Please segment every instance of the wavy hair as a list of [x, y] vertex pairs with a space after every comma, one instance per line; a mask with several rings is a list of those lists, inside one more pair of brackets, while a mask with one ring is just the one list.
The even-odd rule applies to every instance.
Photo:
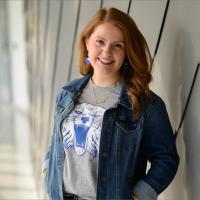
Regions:
[[96, 13], [87, 24], [83, 30], [80, 35], [79, 42], [79, 56], [80, 72], [82, 75], [86, 75], [92, 72], [93, 70], [92, 66], [85, 64], [85, 59], [88, 55], [86, 44], [86, 39], [88, 39], [94, 30], [98, 25], [103, 23], [108, 22], [117, 27], [123, 31], [125, 42], [126, 65], [122, 66], [121, 71], [123, 75], [124, 83], [127, 93], [131, 99], [132, 107], [134, 110], [133, 114], [134, 118], [138, 118], [140, 116], [142, 103], [144, 98], [140, 98], [146, 96], [150, 98], [149, 84], [152, 78], [150, 71], [152, 62], [152, 58], [146, 41], [144, 37], [131, 17], [125, 13], [115, 8], [111, 8], [107, 9], [104, 8], [97, 11]]

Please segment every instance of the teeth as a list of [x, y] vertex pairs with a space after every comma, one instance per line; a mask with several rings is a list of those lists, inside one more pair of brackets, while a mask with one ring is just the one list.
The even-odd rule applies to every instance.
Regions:
[[114, 61], [106, 59], [102, 58], [99, 58], [100, 61], [106, 64], [110, 64]]

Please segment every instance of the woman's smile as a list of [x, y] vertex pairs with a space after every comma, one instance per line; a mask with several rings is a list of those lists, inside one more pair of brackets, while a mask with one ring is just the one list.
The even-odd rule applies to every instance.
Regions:
[[110, 65], [114, 63], [114, 61], [110, 59], [98, 57], [97, 59], [101, 64], [106, 65]]

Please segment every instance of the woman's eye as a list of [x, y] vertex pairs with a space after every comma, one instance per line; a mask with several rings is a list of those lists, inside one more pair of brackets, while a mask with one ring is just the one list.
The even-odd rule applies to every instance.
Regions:
[[117, 48], [120, 49], [124, 47], [120, 44], [113, 44], [113, 48]]
[[96, 44], [99, 45], [103, 45], [104, 43], [104, 41], [102, 40], [96, 40]]

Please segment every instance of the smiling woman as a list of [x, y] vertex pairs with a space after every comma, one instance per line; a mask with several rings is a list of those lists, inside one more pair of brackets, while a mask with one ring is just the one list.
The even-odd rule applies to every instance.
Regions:
[[[60, 91], [57, 96], [54, 121], [54, 132], [44, 164], [45, 180], [45, 186], [50, 199], [64, 200], [73, 199], [84, 199], [88, 200], [99, 199], [115, 199], [156, 200], [158, 195], [170, 184], [176, 173], [179, 161], [172, 129], [164, 103], [161, 98], [148, 89], [151, 78], [150, 70], [151, 58], [147, 43], [131, 17], [116, 8], [100, 9], [84, 28], [80, 36], [80, 73], [84, 76], [65, 85]], [[150, 169], [146, 174], [147, 160], [151, 163]]]
[[86, 45], [88, 53], [89, 58], [94, 72], [92, 78], [92, 79], [96, 85], [103, 86], [108, 86], [113, 84], [117, 82], [121, 79], [121, 74], [120, 69], [125, 59], [124, 36], [121, 30], [119, 29], [115, 26], [110, 23], [106, 22], [97, 26], [94, 30], [90, 37], [86, 39]]

